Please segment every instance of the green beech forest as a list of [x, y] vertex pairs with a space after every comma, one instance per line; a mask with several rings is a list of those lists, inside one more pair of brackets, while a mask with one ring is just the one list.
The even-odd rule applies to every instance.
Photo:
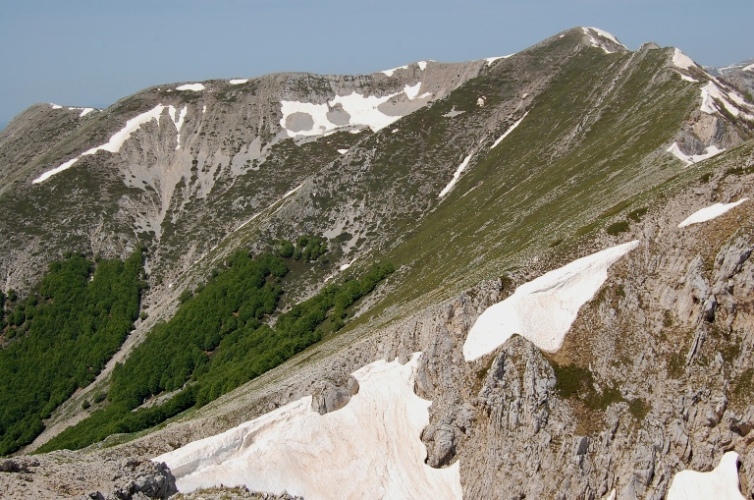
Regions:
[[[57, 449], [77, 449], [99, 441], [112, 434], [135, 432], [151, 427], [191, 407], [202, 406], [281, 363], [297, 353], [343, 327], [353, 304], [371, 291], [394, 270], [390, 264], [374, 265], [358, 278], [347, 278], [338, 283], [326, 285], [318, 294], [281, 313], [278, 309], [291, 259], [313, 262], [326, 252], [324, 240], [303, 236], [294, 245], [284, 240], [276, 251], [253, 257], [244, 251], [239, 251], [227, 259], [225, 268], [215, 273], [205, 285], [194, 291], [182, 294], [178, 311], [170, 321], [158, 324], [122, 364], [117, 365], [113, 375], [106, 406], [93, 412], [90, 417], [63, 432], [39, 450], [46, 451]], [[153, 398], [159, 395], [162, 403], [154, 404]]]

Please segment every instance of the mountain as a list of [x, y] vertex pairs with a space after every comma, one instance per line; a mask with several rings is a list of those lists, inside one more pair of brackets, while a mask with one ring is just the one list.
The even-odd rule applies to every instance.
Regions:
[[[95, 270], [143, 254], [140, 312], [116, 354], [71, 375], [64, 402], [44, 407], [39, 432], [7, 441], [25, 453], [102, 441], [84, 450], [9, 459], [6, 468], [20, 471], [0, 475], [4, 490], [22, 497], [24, 477], [33, 477], [38, 496], [75, 495], [114, 490], [166, 495], [174, 481], [181, 490], [224, 484], [315, 498], [364, 496], [478, 498], [682, 498], [686, 487], [703, 496], [710, 476], [738, 495], [754, 493], [751, 402], [752, 288], [751, 168], [754, 163], [754, 104], [731, 70], [712, 75], [679, 50], [648, 43], [633, 53], [602, 29], [575, 27], [512, 56], [453, 64], [423, 61], [368, 76], [277, 74], [259, 78], [160, 85], [129, 96], [103, 111], [38, 104], [18, 116], [0, 134], [1, 271], [4, 278], [4, 349], [31, 342], [38, 317], [62, 303], [50, 275], [74, 265], [65, 256], [83, 254]], [[79, 471], [93, 462], [121, 472], [118, 484]], [[155, 457], [169, 466], [172, 474], [144, 462]], [[310, 323], [284, 352], [304, 318]], [[105, 288], [95, 271], [90, 285]], [[76, 283], [86, 290], [86, 273]]]

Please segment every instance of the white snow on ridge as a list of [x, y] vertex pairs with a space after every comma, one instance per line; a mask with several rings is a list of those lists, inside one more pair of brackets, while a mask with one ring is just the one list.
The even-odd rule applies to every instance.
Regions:
[[461, 174], [465, 169], [468, 165], [473, 153], [465, 157], [463, 161], [459, 166], [454, 173], [453, 177], [449, 183], [443, 188], [437, 197], [441, 198], [451, 191], [451, 190], [457, 182]]
[[408, 69], [408, 65], [404, 65], [402, 66], [396, 67], [391, 69], [380, 71], [384, 74], [389, 77], [393, 77], [394, 72], [400, 69]]
[[682, 152], [675, 141], [666, 151], [672, 154], [685, 163], [686, 166], [693, 164], [712, 157], [725, 151], [725, 149], [721, 149], [714, 145], [711, 145], [705, 148], [705, 153], [696, 155], [688, 155]]
[[544, 351], [555, 352], [560, 348], [566, 335], [583, 304], [592, 299], [607, 278], [607, 270], [615, 262], [639, 244], [638, 239], [578, 259], [518, 287], [512, 295], [503, 301], [490, 307], [483, 312], [472, 327], [463, 346], [464, 357], [468, 361], [474, 360], [492, 351], [504, 343], [515, 333], [523, 336]]
[[503, 133], [493, 144], [490, 149], [494, 148], [498, 145], [512, 132], [517, 128], [528, 114], [528, 110], [524, 115]]
[[114, 134], [106, 143], [88, 150], [82, 153], [77, 157], [65, 162], [59, 166], [44, 173], [31, 182], [34, 184], [41, 183], [53, 176], [69, 168], [78, 161], [81, 157], [95, 154], [100, 151], [107, 151], [111, 153], [117, 153], [129, 137], [143, 125], [155, 119], [159, 126], [159, 119], [165, 109], [168, 109], [168, 113], [179, 133], [184, 120], [186, 107], [178, 114], [174, 106], [165, 106], [160, 104], [148, 111], [128, 120], [123, 128]]
[[443, 469], [434, 469], [425, 464], [426, 449], [419, 436], [428, 423], [428, 408], [432, 403], [414, 395], [413, 386], [420, 353], [416, 353], [405, 366], [397, 362], [378, 361], [353, 372], [361, 387], [344, 408], [321, 416], [311, 409], [310, 395], [218, 435], [197, 441], [152, 460], [167, 463], [176, 478], [179, 491], [186, 492], [213, 486], [245, 486], [252, 490], [278, 492], [283, 490], [310, 499], [349, 498], [413, 498], [458, 499], [462, 497], [459, 463]]
[[181, 91], [201, 91], [205, 89], [204, 85], [200, 83], [194, 83], [190, 84], [184, 84], [177, 87], [176, 86], [176, 90]]
[[597, 35], [625, 48], [623, 44], [617, 40], [617, 38], [608, 32], [594, 27], [582, 27], [583, 32], [589, 37], [590, 43], [593, 47], [601, 48], [605, 53], [610, 54], [614, 52], [608, 49], [605, 44], [601, 42], [594, 36], [592, 32], [596, 33]]
[[423, 71], [426, 69], [427, 65], [427, 61], [419, 61], [417, 64], [420, 70]]
[[726, 204], [718, 203], [702, 209], [698, 210], [678, 224], [677, 228], [682, 228], [692, 224], [700, 223], [708, 221], [718, 217], [748, 200], [748, 198], [743, 198], [738, 201]]
[[744, 71], [753, 71], [754, 73], [754, 64], [752, 64], [747, 66], [742, 69]]
[[247, 83], [250, 80], [246, 79], [230, 79], [229, 82], [229, 84], [234, 85], [238, 85]]
[[667, 496], [667, 500], [703, 500], [715, 498], [721, 500], [745, 500], [739, 489], [738, 462], [738, 454], [730, 450], [722, 456], [717, 467], [709, 472], [698, 472], [690, 470], [679, 471], [673, 478]]
[[675, 49], [672, 61], [675, 66], [681, 69], [687, 69], [697, 66], [691, 58], [690, 58], [679, 49], [675, 47]]
[[62, 106], [57, 104], [51, 103], [49, 103], [52, 108], [53, 109], [57, 110], [58, 109], [62, 109]]
[[515, 54], [509, 54], [509, 55], [493, 57], [489, 57], [484, 59], [486, 61], [486, 65], [488, 66], [492, 65], [495, 61], [502, 59], [506, 59], [510, 57]]

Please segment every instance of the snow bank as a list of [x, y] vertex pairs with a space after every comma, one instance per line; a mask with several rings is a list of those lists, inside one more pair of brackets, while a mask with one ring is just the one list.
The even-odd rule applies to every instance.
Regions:
[[524, 115], [503, 133], [493, 144], [490, 149], [494, 148], [498, 145], [512, 132], [516, 129], [528, 114], [528, 110]]
[[461, 174], [465, 169], [468, 165], [473, 153], [465, 157], [463, 161], [455, 171], [452, 179], [441, 191], [438, 196], [441, 198], [451, 191], [451, 190], [457, 182]]
[[693, 60], [686, 55], [679, 49], [675, 48], [674, 54], [672, 60], [674, 65], [679, 68], [684, 70], [688, 69], [692, 67], [697, 67]]
[[705, 148], [705, 153], [696, 155], [688, 155], [682, 152], [675, 141], [666, 151], [672, 154], [682, 161], [688, 166], [692, 164], [712, 157], [725, 151], [725, 150], [713, 145], [711, 145]]
[[444, 469], [434, 469], [425, 464], [426, 449], [419, 436], [428, 423], [428, 408], [432, 403], [416, 396], [412, 390], [420, 353], [416, 353], [405, 366], [397, 362], [378, 361], [353, 372], [361, 388], [341, 410], [321, 415], [311, 409], [311, 395], [215, 436], [200, 440], [158, 457], [154, 461], [167, 463], [176, 478], [179, 491], [186, 492], [213, 486], [245, 486], [252, 490], [278, 492], [284, 491], [310, 499], [408, 498], [458, 499], [462, 497], [458, 462]]
[[[159, 118], [165, 109], [168, 109], [168, 113], [176, 128], [179, 134], [188, 108], [184, 107], [179, 114], [174, 106], [165, 106], [160, 104], [148, 111], [128, 120], [123, 128], [110, 137], [107, 143], [101, 145], [88, 150], [76, 157], [63, 163], [59, 166], [44, 173], [31, 182], [35, 184], [43, 182], [54, 175], [66, 170], [75, 164], [81, 157], [95, 154], [100, 151], [106, 151], [111, 153], [115, 153], [119, 152], [124, 143], [131, 137], [131, 135], [143, 125], [155, 119], [159, 126]], [[177, 140], [180, 141], [180, 135]]]
[[250, 80], [246, 79], [230, 79], [229, 82], [229, 84], [234, 85], [238, 85], [247, 83]]
[[521, 335], [543, 350], [553, 352], [559, 349], [581, 306], [591, 299], [607, 278], [607, 270], [616, 261], [639, 244], [638, 239], [576, 260], [518, 287], [512, 296], [486, 309], [471, 328], [463, 348], [464, 357], [468, 361], [474, 360], [496, 349], [515, 333]]
[[680, 228], [693, 224], [705, 222], [716, 218], [739, 205], [748, 200], [748, 198], [742, 198], [741, 200], [727, 204], [717, 203], [711, 206], [698, 210], [681, 222], [677, 227]]
[[184, 84], [177, 87], [176, 86], [176, 90], [181, 91], [201, 91], [205, 89], [204, 85], [200, 83], [195, 83], [191, 84]]
[[667, 500], [704, 500], [708, 499], [729, 500], [744, 500], [744, 496], [740, 494], [737, 462], [738, 456], [737, 452], [729, 451], [722, 456], [717, 467], [711, 471], [706, 473], [687, 470], [681, 471], [674, 476], [667, 495]]

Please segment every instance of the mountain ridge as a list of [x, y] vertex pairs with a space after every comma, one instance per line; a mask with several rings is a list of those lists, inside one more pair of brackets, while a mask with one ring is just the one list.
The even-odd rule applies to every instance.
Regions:
[[[1, 254], [5, 291], [34, 279], [30, 257], [61, 228], [71, 233], [70, 220], [86, 221], [66, 243], [95, 254], [116, 255], [142, 242], [148, 250], [150, 288], [142, 303], [148, 316], [137, 325], [117, 359], [122, 361], [161, 319], [171, 318], [181, 292], [194, 289], [238, 247], [259, 253], [272, 242], [302, 234], [321, 234], [329, 240], [330, 259], [297, 276], [290, 301], [311, 296], [326, 282], [356, 271], [379, 257], [395, 263], [398, 271], [357, 307], [343, 330], [225, 397], [113, 452], [152, 456], [223, 430], [313, 392], [317, 398], [340, 392], [351, 373], [377, 359], [406, 361], [413, 352], [423, 351], [416, 377], [416, 394], [432, 401], [422, 439], [433, 468], [459, 462], [464, 495], [481, 498], [497, 484], [507, 484], [528, 496], [554, 495], [558, 490], [595, 499], [617, 490], [620, 498], [662, 497], [679, 467], [709, 468], [722, 448], [737, 450], [743, 463], [751, 463], [745, 398], [737, 391], [750, 364], [745, 355], [751, 332], [746, 289], [752, 235], [746, 203], [698, 229], [672, 228], [699, 205], [740, 200], [750, 195], [751, 103], [723, 80], [713, 78], [675, 49], [646, 45], [633, 53], [593, 28], [573, 28], [507, 58], [455, 66], [429, 62], [381, 75], [354, 88], [343, 77], [273, 77], [287, 84], [289, 102], [307, 102], [286, 114], [282, 102], [254, 112], [241, 88], [248, 84], [259, 94], [268, 82], [204, 83], [201, 90], [152, 87], [102, 112], [32, 107], [27, 120], [56, 111], [61, 115], [45, 130], [27, 129], [41, 137], [60, 127], [63, 136], [49, 152], [18, 143], [26, 126], [0, 134], [0, 201], [13, 214], [3, 231], [14, 235]], [[483, 310], [511, 294], [514, 288], [580, 257], [631, 239], [641, 240], [641, 246], [615, 265], [598, 294], [582, 307], [560, 350], [548, 354], [518, 335], [477, 362], [464, 363], [460, 345]], [[411, 110], [426, 88], [413, 80], [436, 69], [436, 80], [425, 85], [435, 98], [376, 130], [356, 120], [358, 113], [321, 86], [375, 90], [357, 95], [387, 99], [391, 110]], [[114, 359], [96, 381], [59, 408], [35, 447], [87, 414], [79, 408], [96, 392], [106, 389]], [[97, 116], [123, 110], [130, 119], [157, 108], [163, 106], [117, 148], [80, 155], [115, 136], [127, 119]], [[20, 201], [31, 192], [34, 208], [46, 203], [59, 228], [31, 229], [40, 218]], [[109, 125], [82, 139], [76, 123], [98, 119]], [[134, 227], [130, 214], [143, 212], [150, 202], [155, 225]], [[671, 338], [690, 347], [684, 363], [667, 353]], [[78, 157], [71, 167], [32, 185], [45, 171]], [[696, 383], [708, 391], [672, 404], [673, 394], [694, 394]], [[549, 472], [548, 480], [535, 480], [534, 461]], [[233, 212], [206, 229], [207, 215]], [[574, 376], [590, 382], [570, 389], [563, 385]], [[49, 243], [39, 261], [52, 258], [57, 250]], [[741, 477], [743, 492], [754, 484], [746, 471]], [[665, 416], [670, 413], [694, 412], [680, 421]], [[104, 458], [113, 451], [94, 448], [88, 452]], [[655, 381], [653, 396], [641, 376]], [[709, 362], [727, 368], [706, 373]], [[92, 215], [115, 198], [118, 204]], [[150, 172], [155, 160], [164, 171]], [[73, 211], [71, 200], [87, 208]], [[244, 207], [238, 201], [255, 192]], [[666, 443], [659, 452], [651, 441]]]

